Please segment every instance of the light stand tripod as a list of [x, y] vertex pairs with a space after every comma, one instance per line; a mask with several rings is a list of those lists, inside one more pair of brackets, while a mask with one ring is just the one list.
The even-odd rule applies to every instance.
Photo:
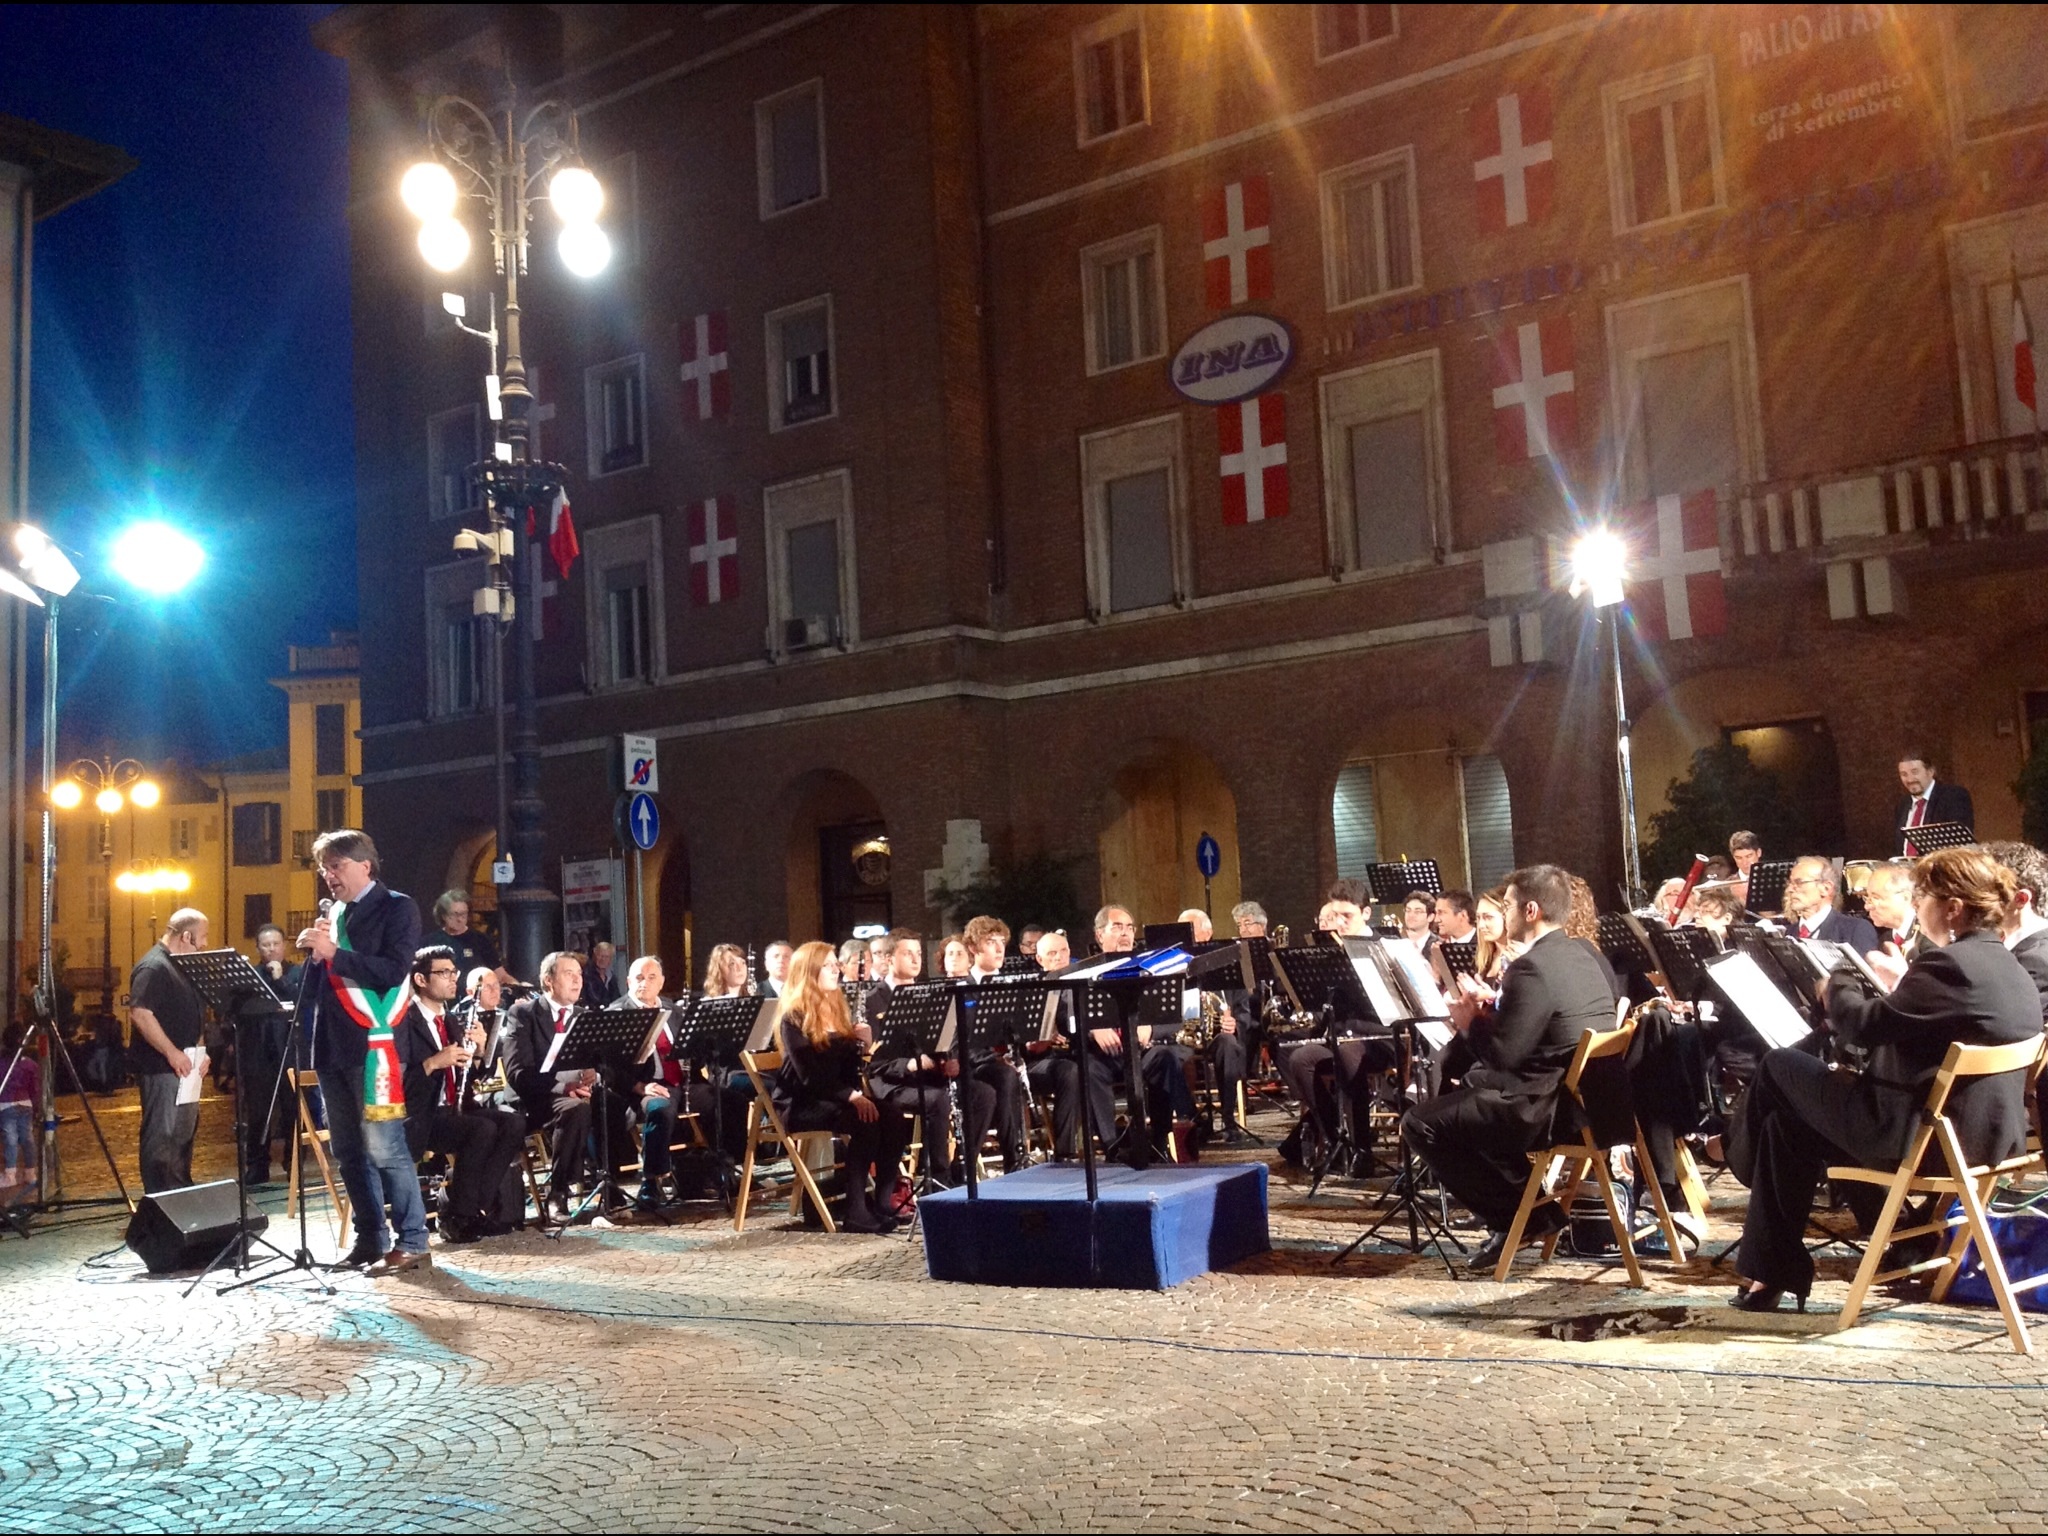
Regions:
[[[36, 1200], [7, 1207], [4, 1216], [5, 1225], [25, 1239], [29, 1236], [32, 1215], [79, 1206], [104, 1206], [119, 1202], [131, 1211], [135, 1209], [67, 1045], [54, 1022], [54, 989], [39, 986], [35, 994], [36, 1017], [31, 1023], [4, 1071], [0, 1073], [0, 1083], [6, 1082], [33, 1042], [41, 1041], [39, 1084], [37, 1093], [38, 1147]], [[77, 1088], [84, 1113], [119, 1194], [70, 1200], [50, 1190], [55, 1148], [57, 1077], [52, 1070], [53, 1062], [61, 1062], [65, 1077]]]
[[1369, 1229], [1362, 1233], [1332, 1259], [1333, 1265], [1348, 1257], [1398, 1217], [1406, 1216], [1408, 1252], [1419, 1254], [1427, 1243], [1455, 1280], [1458, 1274], [1442, 1244], [1447, 1240], [1462, 1254], [1466, 1249], [1451, 1230], [1442, 1190], [1437, 1189], [1432, 1200], [1421, 1164], [1405, 1137], [1405, 1112], [1421, 1095], [1420, 1069], [1429, 1059], [1417, 1026], [1409, 1024], [1401, 1091], [1397, 1105], [1402, 1115], [1398, 1132], [1400, 1171], [1389, 1193], [1394, 1199], [1389, 1207]]

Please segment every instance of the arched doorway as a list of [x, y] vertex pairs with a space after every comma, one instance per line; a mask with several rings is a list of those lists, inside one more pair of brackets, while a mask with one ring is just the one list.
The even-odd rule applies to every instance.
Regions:
[[1197, 865], [1197, 844], [1205, 833], [1216, 841], [1221, 859], [1216, 875], [1207, 882], [1206, 907], [1220, 931], [1229, 933], [1228, 912], [1242, 897], [1234, 795], [1213, 761], [1188, 743], [1171, 741], [1152, 745], [1118, 771], [1112, 786], [1107, 822], [1097, 838], [1103, 903], [1116, 902], [1129, 907], [1140, 924], [1171, 922], [1182, 910], [1205, 907], [1205, 881]]
[[1514, 797], [1508, 768], [1481, 727], [1446, 720], [1441, 710], [1394, 713], [1375, 719], [1370, 735], [1347, 751], [1328, 787], [1335, 877], [1363, 881], [1371, 864], [1433, 860], [1445, 889], [1483, 890], [1499, 882], [1515, 866]]
[[695, 972], [694, 927], [692, 905], [691, 870], [687, 843], [678, 835], [670, 833], [654, 885], [656, 948], [671, 990], [678, 993], [700, 982]]
[[856, 927], [893, 925], [890, 839], [881, 808], [873, 793], [849, 774], [820, 769], [797, 780], [788, 794], [792, 804], [786, 846], [788, 937], [799, 943], [815, 937], [844, 942]]
[[474, 832], [457, 843], [450, 856], [441, 888], [427, 902], [428, 909], [444, 890], [466, 891], [469, 895], [472, 924], [489, 933], [493, 939], [502, 942], [497, 918], [498, 889], [492, 878], [492, 865], [496, 857], [496, 835], [492, 828]]

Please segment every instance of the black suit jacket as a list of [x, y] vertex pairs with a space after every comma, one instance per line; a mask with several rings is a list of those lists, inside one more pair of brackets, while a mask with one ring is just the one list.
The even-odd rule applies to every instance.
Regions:
[[314, 1038], [317, 1065], [360, 1067], [367, 1054], [368, 1032], [341, 1006], [334, 984], [337, 979], [350, 981], [372, 991], [384, 992], [407, 981], [420, 940], [421, 918], [413, 899], [378, 882], [345, 908], [345, 929], [351, 948], [337, 951], [331, 963], [309, 962], [308, 1008], [313, 1017], [307, 1027]]
[[580, 1078], [580, 1071], [560, 1071], [543, 1074], [541, 1068], [555, 1037], [554, 1006], [543, 992], [514, 1003], [508, 1012], [504, 1040], [506, 1079], [524, 1111], [530, 1116], [550, 1115], [557, 1094]]
[[[1882, 1137], [1902, 1154], [1915, 1129], [1927, 1090], [1951, 1044], [2005, 1044], [2039, 1036], [2043, 1029], [2042, 996], [2030, 976], [1995, 933], [1980, 930], [1929, 951], [1913, 964], [1892, 993], [1881, 997], [1851, 968], [1838, 969], [1829, 992], [1829, 1024], [1845, 1043], [1871, 1051], [1870, 1066], [1856, 1084]], [[2002, 1160], [2024, 1148], [2028, 1127], [2024, 1082], [2017, 1074], [1959, 1083], [1946, 1108], [1966, 1155], [1974, 1162]]]
[[599, 973], [594, 966], [586, 967], [584, 975], [585, 982], [581, 1001], [584, 1005], [592, 1007], [608, 1007], [619, 1000], [622, 995], [621, 979], [618, 973], [618, 960], [614, 958], [612, 973], [607, 975]]
[[1530, 1101], [1527, 1116], [1532, 1128], [1546, 1125], [1580, 1038], [1587, 1030], [1613, 1027], [1617, 999], [1612, 974], [1596, 950], [1556, 929], [1537, 939], [1525, 953], [1505, 968], [1497, 1008], [1476, 1018], [1466, 1036], [1477, 1063], [1465, 1076], [1466, 1087], [1487, 1089], [1508, 1098]]
[[1847, 945], [1860, 955], [1865, 955], [1882, 947], [1876, 928], [1866, 918], [1831, 908], [1828, 918], [1813, 932], [1813, 937], [1826, 941]]
[[[1932, 787], [1923, 824], [1955, 822], [1974, 830], [1974, 809], [1970, 792], [1961, 786], [1936, 779]], [[1894, 827], [1903, 829], [1911, 813], [1914, 797], [1902, 796], [1897, 803], [1893, 821]]]
[[[408, 1141], [416, 1159], [426, 1151], [427, 1117], [442, 1104], [443, 1089], [457, 1078], [458, 1068], [428, 1073], [423, 1062], [444, 1048], [417, 1002], [408, 1007], [396, 1030], [396, 1043], [403, 1071], [403, 1087]], [[441, 1026], [451, 1042], [460, 1038], [465, 1027], [444, 1014]]]
[[[2048, 1022], [2048, 928], [2032, 932], [2012, 947], [2010, 952], [2034, 982], [2041, 996], [2044, 1014], [2044, 1022]], [[2048, 1082], [2048, 1074], [2044, 1074], [2044, 1082]]]

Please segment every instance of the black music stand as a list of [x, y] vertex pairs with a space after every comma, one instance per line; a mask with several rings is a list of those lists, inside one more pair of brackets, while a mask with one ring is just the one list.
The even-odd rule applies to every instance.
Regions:
[[1461, 940], [1444, 939], [1440, 937], [1437, 948], [1441, 955], [1446, 969], [1452, 976], [1476, 974], [1477, 962], [1477, 939]]
[[712, 1088], [712, 1132], [709, 1154], [713, 1163], [713, 1186], [723, 1204], [730, 1206], [735, 1169], [724, 1149], [725, 1077], [740, 1069], [739, 1056], [764, 1011], [772, 1015], [775, 1001], [737, 994], [712, 998], [700, 998], [670, 1011], [669, 1020], [673, 1050], [680, 1064], [686, 1088], [699, 1067], [706, 1069], [708, 1085]]
[[1598, 947], [1615, 971], [1624, 976], [1634, 972], [1645, 974], [1662, 970], [1642, 934], [1639, 922], [1632, 924], [1629, 917], [1619, 913], [1604, 913], [1597, 917]]
[[1402, 905], [1413, 891], [1422, 890], [1434, 895], [1441, 894], [1443, 888], [1438, 864], [1433, 858], [1389, 863], [1368, 863], [1367, 868], [1367, 883], [1376, 904]]
[[[871, 1061], [884, 1062], [907, 1058], [929, 1058], [935, 1062], [952, 1052], [954, 1041], [954, 1001], [960, 990], [954, 982], [938, 980], [895, 988], [879, 1024], [875, 1025]], [[921, 1196], [930, 1193], [934, 1179], [933, 1171], [943, 1149], [926, 1146], [920, 1163], [917, 1193]], [[918, 1085], [921, 1114], [924, 1094], [935, 1090], [928, 1084]], [[951, 1081], [947, 1085], [949, 1103], [956, 1098]]]
[[[1340, 1020], [1378, 1020], [1348, 954], [1341, 946], [1314, 945], [1269, 952], [1271, 967], [1297, 1013], [1316, 1017], [1331, 1055], [1334, 1080]], [[1340, 1096], [1335, 1134], [1314, 1170], [1308, 1198], [1313, 1198], [1341, 1154], [1356, 1155], [1360, 1150], [1347, 1107]]]
[[[600, 1159], [599, 1173], [563, 1225], [573, 1224], [595, 1200], [608, 1195], [599, 1206], [600, 1214], [627, 1201], [618, 1186], [609, 1141], [609, 1076], [644, 1058], [652, 1048], [663, 1010], [656, 1008], [590, 1008], [579, 1006], [571, 1015], [566, 1029], [557, 1035], [541, 1065], [542, 1077], [561, 1071], [595, 1070], [592, 1112], [597, 1121]], [[559, 1227], [551, 1235], [560, 1237]]]
[[1750, 912], [1764, 914], [1782, 911], [1784, 893], [1795, 861], [1760, 861], [1750, 869], [1743, 906]]
[[[334, 1287], [319, 1273], [305, 1237], [305, 1199], [301, 1199], [301, 1239], [297, 1250], [289, 1255], [262, 1235], [269, 1228], [267, 1215], [249, 1211], [245, 1133], [248, 1095], [239, 1074], [233, 1099], [238, 1214], [234, 1234], [181, 1294], [187, 1296], [232, 1255], [232, 1270], [238, 1281], [220, 1288], [220, 1295], [281, 1273], [304, 1271], [329, 1295]], [[250, 1013], [284, 1012], [268, 984], [241, 953], [230, 948], [169, 957], [178, 974], [201, 996], [233, 1034], [238, 1062], [246, 1059], [241, 1030]], [[255, 1263], [250, 1250], [260, 1244], [284, 1267], [269, 1274], [243, 1276]], [[273, 1116], [290, 1056], [280, 1063], [266, 1107], [266, 1126]], [[246, 1005], [252, 1001], [267, 1005], [251, 1011]]]
[[[1014, 1060], [1022, 1060], [1024, 1044], [1042, 1036], [1048, 988], [1042, 984], [1020, 982], [964, 988], [957, 996], [957, 1027], [951, 1044], [955, 1060], [964, 1074], [969, 1053], [1008, 1047]], [[964, 1147], [967, 1199], [978, 1199], [979, 1147]]]
[[1002, 976], [1027, 976], [1041, 974], [1043, 969], [1033, 955], [1020, 950], [1006, 955], [996, 974]]
[[1922, 856], [1942, 849], [1972, 845], [1979, 840], [1973, 829], [1961, 823], [1952, 821], [1928, 823], [1918, 827], [1899, 828], [1902, 857], [1909, 843]]
[[1144, 925], [1140, 938], [1141, 951], [1149, 951], [1171, 947], [1194, 949], [1196, 942], [1193, 924], [1184, 922]]

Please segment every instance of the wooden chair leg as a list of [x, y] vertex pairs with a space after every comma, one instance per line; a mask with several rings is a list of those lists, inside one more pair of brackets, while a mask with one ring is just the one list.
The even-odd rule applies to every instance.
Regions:
[[[1879, 1217], [1869, 1238], [1836, 1326], [1839, 1331], [1852, 1326], [1860, 1312], [1868, 1291], [1881, 1270], [1883, 1258], [1908, 1192], [1910, 1175], [1902, 1172], [1891, 1182]], [[1915, 1142], [1916, 1149], [1924, 1151], [1925, 1134]], [[1901, 1162], [1908, 1169], [1918, 1164], [1918, 1157], [1909, 1162]]]
[[1677, 1161], [1680, 1189], [1690, 1214], [1703, 1223], [1707, 1219], [1708, 1208], [1706, 1192], [1696, 1163], [1687, 1144], [1681, 1138], [1677, 1148]]
[[791, 1209], [793, 1216], [800, 1215], [796, 1185], [813, 1202], [819, 1214], [822, 1227], [827, 1234], [835, 1233], [837, 1229], [827, 1204], [797, 1144], [798, 1138], [791, 1136], [784, 1144], [795, 1174], [792, 1192]]
[[1506, 1237], [1500, 1260], [1497, 1264], [1494, 1277], [1497, 1283], [1505, 1283], [1510, 1276], [1520, 1241], [1531, 1214], [1543, 1195], [1543, 1184], [1553, 1159], [1546, 1158], [1541, 1162], [1533, 1162], [1518, 1209]]
[[1959, 1187], [1959, 1194], [1969, 1230], [1975, 1238], [1986, 1278], [1991, 1288], [2015, 1351], [2025, 1356], [2034, 1353], [2031, 1337], [2019, 1311], [2001, 1255], [1989, 1226], [1987, 1214], [1976, 1180], [1966, 1177], [1963, 1172], [1969, 1166], [1949, 1121], [1944, 1117], [1937, 1124], [1944, 1151]]
[[[1944, 1301], [1961, 1267], [1973, 1237], [1964, 1209], [1958, 1200], [1945, 1219], [1951, 1231], [1944, 1266], [1935, 1279], [1929, 1299], [1938, 1303]], [[1996, 1175], [1991, 1175], [1980, 1181], [1978, 1191], [1980, 1204], [1987, 1204], [1996, 1183]]]
[[[1607, 1158], [1600, 1154], [1592, 1159], [1592, 1168], [1622, 1253], [1626, 1271], [1633, 1287], [1641, 1289], [1645, 1284], [1635, 1251], [1630, 1223], [1624, 1219]], [[1653, 1175], [1649, 1181], [1654, 1188], [1655, 1182]]]
[[[1601, 1157], [1600, 1153], [1586, 1152], [1567, 1160], [1568, 1175], [1549, 1197], [1567, 1217], [1591, 1166], [1591, 1161]], [[1540, 1263], [1550, 1263], [1565, 1229], [1561, 1227], [1545, 1237], [1540, 1253]]]
[[758, 1100], [749, 1108], [749, 1120], [746, 1138], [746, 1148], [735, 1207], [734, 1231], [736, 1235], [743, 1232], [745, 1219], [753, 1188], [756, 1163], [758, 1133], [761, 1122], [761, 1108]]
[[[1643, 1181], [1650, 1191], [1654, 1207], [1673, 1263], [1683, 1263], [1685, 1257], [1679, 1233], [1674, 1218], [1654, 1172], [1643, 1133], [1638, 1129], [1635, 1141], [1636, 1164], [1644, 1175]], [[1678, 1146], [1683, 1153], [1683, 1142]]]

